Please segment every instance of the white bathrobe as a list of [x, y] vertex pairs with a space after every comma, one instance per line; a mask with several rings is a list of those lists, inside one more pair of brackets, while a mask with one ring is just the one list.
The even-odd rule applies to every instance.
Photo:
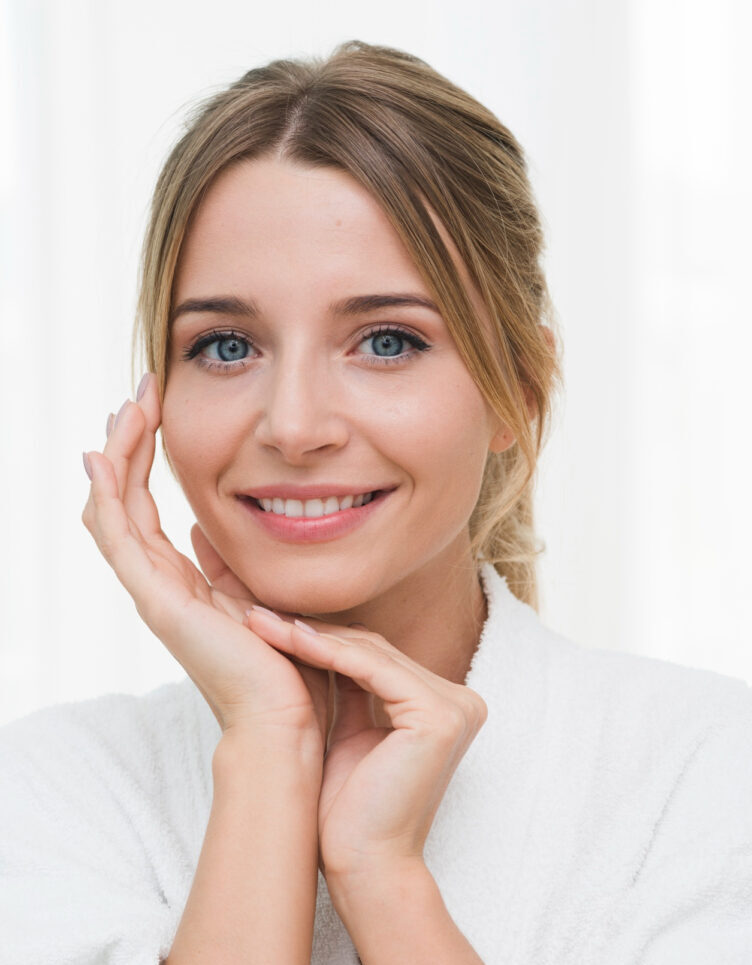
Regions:
[[[482, 571], [490, 613], [466, 683], [488, 702], [489, 718], [457, 770], [434, 821], [424, 854], [450, 913], [486, 965], [750, 965], [752, 961], [752, 693], [743, 682], [650, 659], [580, 648], [545, 628], [531, 609], [518, 601], [489, 566]], [[7, 965], [154, 965], [168, 954], [191, 884], [211, 805], [211, 755], [221, 733], [213, 715], [189, 679], [140, 697], [114, 695], [40, 711], [0, 729], [0, 963]], [[318, 965], [352, 965], [358, 958], [320, 877], [312, 962]]]

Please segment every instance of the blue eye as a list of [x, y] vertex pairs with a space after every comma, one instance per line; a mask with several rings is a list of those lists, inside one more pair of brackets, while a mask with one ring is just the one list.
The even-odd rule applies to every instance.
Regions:
[[394, 333], [387, 332], [372, 336], [367, 341], [371, 342], [373, 350], [376, 355], [389, 357], [402, 354], [404, 346], [404, 340], [401, 335]]
[[416, 352], [426, 351], [430, 346], [416, 334], [393, 327], [383, 327], [369, 333], [360, 343], [360, 347], [369, 347], [371, 351], [364, 351], [359, 354], [387, 362], [408, 359]]
[[253, 347], [249, 339], [234, 332], [210, 332], [196, 340], [185, 352], [184, 358], [193, 359], [198, 357], [198, 361], [211, 366], [212, 364], [229, 365], [243, 361], [251, 355]]
[[222, 336], [215, 339], [204, 347], [206, 357], [219, 360], [225, 362], [232, 362], [242, 360], [249, 354], [250, 346], [246, 340], [233, 336]]

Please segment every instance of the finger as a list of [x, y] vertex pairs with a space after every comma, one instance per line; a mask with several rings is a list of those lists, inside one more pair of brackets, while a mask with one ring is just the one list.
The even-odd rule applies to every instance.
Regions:
[[[111, 463], [115, 471], [120, 496], [126, 513], [146, 536], [153, 537], [162, 535], [158, 511], [148, 488], [148, 468], [144, 469], [144, 461], [150, 467], [154, 451], [154, 434], [147, 429], [147, 419], [140, 405], [127, 400], [119, 412], [102, 453]], [[134, 468], [134, 460], [140, 455], [141, 465]]]
[[[197, 602], [196, 591], [181, 577], [173, 579], [153, 561], [151, 553], [161, 553], [169, 544], [165, 539], [156, 547], [145, 542], [126, 513], [119, 495], [117, 478], [111, 463], [101, 454], [94, 452], [88, 454], [92, 477], [90, 508], [85, 522], [105, 558], [122, 584], [132, 597], [140, 615], [195, 680], [205, 653], [206, 639], [213, 639], [217, 629], [211, 624], [219, 617], [218, 611]], [[215, 661], [222, 664], [224, 641], [221, 634], [216, 639]], [[187, 559], [175, 554], [176, 558], [171, 564], [179, 570], [182, 561], [200, 575]], [[253, 635], [249, 633], [249, 639], [264, 644]], [[201, 626], [208, 619], [209, 627]]]
[[358, 642], [390, 654], [399, 662], [406, 666], [410, 667], [430, 685], [441, 689], [443, 679], [409, 657], [379, 634], [369, 631], [363, 624], [355, 623], [345, 626], [329, 623], [312, 618], [306, 616], [306, 621], [319, 633], [334, 635], [353, 642]]
[[143, 414], [138, 406], [127, 399], [120, 408], [113, 421], [102, 452], [111, 462], [115, 471], [120, 496], [123, 497], [127, 483], [130, 461], [141, 437], [144, 425]]
[[[114, 494], [113, 498], [120, 499], [117, 476], [114, 467], [109, 459], [96, 451], [84, 452], [84, 466], [91, 482], [88, 497], [82, 513], [82, 521], [102, 550], [98, 536], [98, 509], [95, 503], [95, 496], [101, 489], [102, 484], [108, 487], [112, 480]], [[125, 524], [137, 538], [142, 538], [136, 523], [125, 517]], [[100, 466], [99, 472], [100, 476], [99, 489], [95, 488], [93, 470], [95, 464]]]
[[229, 596], [238, 597], [252, 602], [256, 602], [249, 590], [228, 566], [209, 541], [197, 523], [191, 529], [191, 540], [196, 557], [200, 567], [210, 584]]
[[[134, 407], [140, 410], [143, 417], [143, 429], [129, 460], [126, 485], [123, 494], [123, 500], [127, 514], [138, 521], [141, 531], [148, 536], [161, 535], [161, 526], [157, 508], [149, 489], [149, 479], [154, 459], [156, 444], [156, 434], [161, 418], [161, 409], [156, 376], [148, 372], [139, 384], [138, 400]], [[133, 419], [136, 415], [132, 414], [128, 416]]]
[[433, 686], [423, 678], [418, 665], [411, 661], [407, 665], [388, 652], [368, 645], [368, 641], [347, 639], [329, 634], [319, 634], [253, 609], [247, 615], [250, 628], [274, 647], [294, 656], [311, 666], [331, 670], [350, 678], [364, 690], [381, 698], [386, 712], [394, 726], [394, 714], [405, 708], [412, 709], [419, 705], [434, 704], [439, 697]]
[[142, 537], [137, 528], [126, 514], [120, 496], [117, 475], [110, 460], [98, 452], [89, 452], [88, 457], [92, 478], [89, 500], [84, 511], [84, 521], [105, 558], [115, 571], [117, 576], [136, 601], [150, 588], [154, 567], [145, 550]]

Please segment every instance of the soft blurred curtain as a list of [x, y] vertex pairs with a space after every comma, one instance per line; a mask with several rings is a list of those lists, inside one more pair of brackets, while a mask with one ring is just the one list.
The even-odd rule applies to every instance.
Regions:
[[[544, 616], [550, 625], [583, 644], [638, 652], [752, 679], [748, 602], [750, 519], [747, 386], [752, 344], [746, 281], [750, 259], [750, 8], [739, 0], [674, 3], [663, 0], [504, 0], [496, 5], [381, 2], [376, 10], [340, 3], [257, 8], [221, 0], [208, 7], [193, 0], [0, 0], [0, 318], [4, 363], [0, 383], [2, 580], [0, 584], [0, 723], [50, 702], [79, 699], [113, 690], [143, 692], [183, 671], [144, 627], [79, 522], [87, 487], [79, 453], [102, 445], [105, 417], [131, 390], [129, 354], [138, 251], [151, 185], [189, 102], [271, 57], [327, 52], [336, 43], [353, 37], [398, 46], [420, 55], [491, 106], [525, 145], [549, 232], [548, 268], [565, 344], [566, 393], [539, 477], [539, 529], [548, 547], [542, 565]], [[190, 519], [179, 492], [160, 465], [154, 478], [167, 532], [185, 549]]]

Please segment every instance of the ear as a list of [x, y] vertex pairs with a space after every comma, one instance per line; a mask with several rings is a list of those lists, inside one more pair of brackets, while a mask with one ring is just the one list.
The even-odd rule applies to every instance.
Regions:
[[[515, 441], [515, 436], [510, 428], [504, 424], [500, 424], [489, 444], [490, 452], [499, 453], [511, 447]], [[538, 413], [537, 405], [533, 391], [528, 384], [523, 383], [522, 387], [525, 398], [529, 421], [535, 420]], [[553, 355], [557, 354], [557, 346], [555, 334], [549, 326], [541, 325], [541, 333]]]
[[[496, 453], [500, 453], [510, 448], [517, 439], [512, 429], [504, 423], [498, 423], [498, 427], [491, 439], [489, 446], [490, 451]], [[531, 421], [535, 418], [537, 411], [537, 407], [533, 393], [529, 386], [523, 384], [523, 391], [525, 398], [529, 421]]]
[[507, 426], [502, 424], [498, 430], [493, 436], [489, 444], [490, 451], [496, 454], [503, 452], [512, 446], [515, 441], [515, 437], [511, 429]]

